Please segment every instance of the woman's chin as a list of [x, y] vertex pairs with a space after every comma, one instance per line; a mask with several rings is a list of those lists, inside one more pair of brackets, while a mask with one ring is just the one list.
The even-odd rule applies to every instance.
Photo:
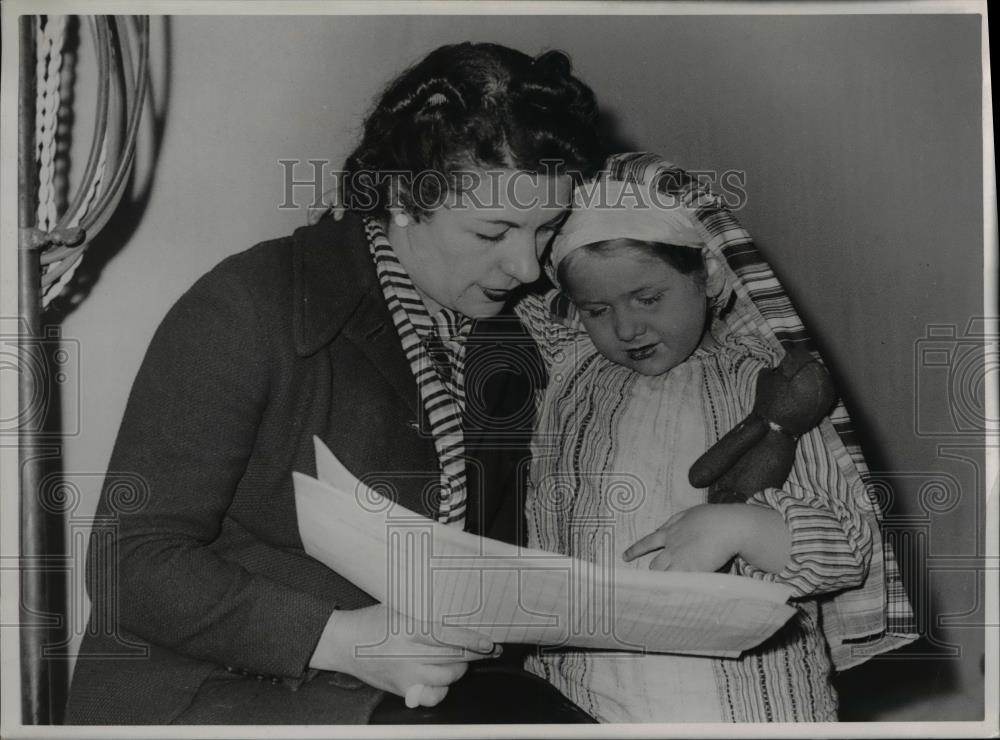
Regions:
[[461, 302], [456, 306], [456, 310], [468, 317], [474, 319], [484, 319], [493, 317], [501, 312], [506, 302], [488, 300], [484, 300]]

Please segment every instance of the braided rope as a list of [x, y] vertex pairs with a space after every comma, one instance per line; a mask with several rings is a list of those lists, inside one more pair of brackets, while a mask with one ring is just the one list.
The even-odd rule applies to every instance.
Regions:
[[[38, 49], [36, 72], [40, 80], [36, 121], [36, 139], [39, 143], [39, 200], [37, 226], [40, 230], [49, 231], [56, 227], [58, 219], [56, 188], [54, 180], [55, 162], [58, 150], [57, 129], [61, 97], [62, 65], [62, 52], [65, 36], [66, 16], [47, 16], [43, 28], [39, 19], [41, 39]], [[46, 308], [63, 290], [72, 279], [80, 265], [85, 250], [81, 246], [63, 258], [45, 265], [42, 277], [42, 309]], [[76, 228], [88, 213], [104, 182], [112, 131], [108, 128], [102, 140], [98, 162], [90, 182], [81, 184], [88, 189], [80, 207], [65, 226]]]
[[[134, 163], [135, 146], [148, 87], [149, 18], [142, 15], [133, 19], [134, 27], [125, 19], [89, 16], [98, 62], [98, 99], [95, 129], [86, 167], [78, 189], [68, 204], [57, 205], [64, 183], [61, 171], [68, 139], [60, 129], [62, 88], [71, 101], [74, 54], [63, 50], [67, 21], [66, 16], [41, 16], [36, 31], [39, 40], [36, 61], [37, 94], [36, 99], [36, 162], [39, 172], [39, 193], [36, 226], [33, 237], [40, 248], [42, 309], [46, 308], [73, 278], [88, 244], [107, 222], [127, 187], [129, 173]], [[108, 121], [109, 113], [116, 105], [125, 118], [123, 130]], [[139, 54], [133, 66], [133, 42]]]
[[[57, 268], [64, 267], [64, 263], [70, 263], [54, 283], [46, 287], [42, 299], [43, 309], [49, 305], [63, 290], [67, 284], [71, 281], [82, 261], [84, 250], [80, 248], [60, 262], [50, 264], [46, 268], [46, 274], [55, 272]], [[67, 225], [71, 227], [77, 226], [86, 215], [101, 187], [106, 167], [109, 138], [106, 134], [103, 140], [95, 175], [80, 208]]]
[[38, 186], [37, 227], [46, 232], [54, 227], [57, 221], [56, 191], [54, 181], [56, 146], [56, 133], [61, 95], [61, 80], [62, 50], [66, 25], [66, 16], [39, 16], [40, 42], [37, 46], [36, 59], [36, 77], [38, 81], [36, 101], [36, 161], [39, 168]]

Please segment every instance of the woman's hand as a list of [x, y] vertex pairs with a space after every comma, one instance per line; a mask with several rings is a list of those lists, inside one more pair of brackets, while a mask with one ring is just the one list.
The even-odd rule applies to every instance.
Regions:
[[310, 662], [310, 667], [350, 674], [370, 685], [407, 698], [408, 705], [434, 706], [445, 698], [449, 686], [466, 673], [469, 661], [499, 656], [499, 648], [488, 638], [473, 630], [419, 622], [379, 604], [359, 609], [334, 611], [321, 636]]
[[626, 563], [655, 550], [662, 550], [650, 562], [649, 569], [695, 572], [712, 572], [724, 567], [735, 555], [740, 555], [757, 567], [773, 572], [780, 572], [790, 559], [791, 535], [780, 513], [766, 507], [737, 504], [704, 504], [689, 508], [673, 516], [657, 530], [634, 543], [623, 553]]

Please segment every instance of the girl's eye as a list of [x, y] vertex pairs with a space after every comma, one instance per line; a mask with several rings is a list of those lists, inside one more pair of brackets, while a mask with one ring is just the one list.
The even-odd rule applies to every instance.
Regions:
[[584, 314], [585, 314], [589, 317], [594, 318], [598, 317], [602, 315], [606, 312], [607, 308], [605, 307], [598, 307], [594, 308], [587, 308], [583, 309]]
[[650, 296], [642, 297], [637, 299], [640, 304], [646, 306], [651, 306], [656, 304], [662, 298], [663, 292]]

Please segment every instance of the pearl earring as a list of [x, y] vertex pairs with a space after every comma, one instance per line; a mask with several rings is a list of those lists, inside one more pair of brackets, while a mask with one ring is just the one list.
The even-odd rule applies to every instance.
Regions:
[[393, 220], [396, 225], [401, 228], [407, 227], [409, 223], [409, 217], [404, 212], [398, 212], [393, 215]]

